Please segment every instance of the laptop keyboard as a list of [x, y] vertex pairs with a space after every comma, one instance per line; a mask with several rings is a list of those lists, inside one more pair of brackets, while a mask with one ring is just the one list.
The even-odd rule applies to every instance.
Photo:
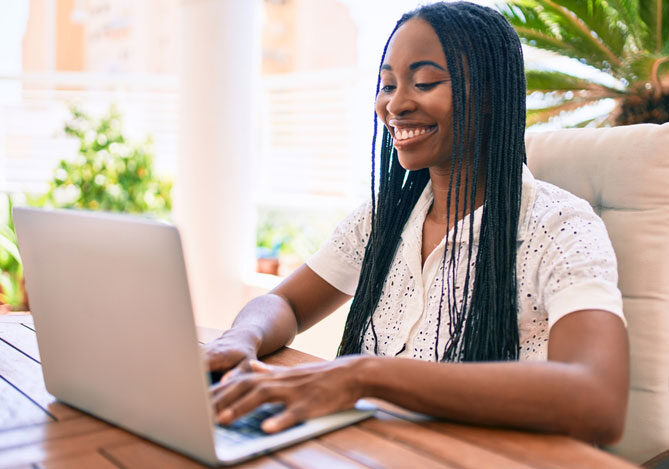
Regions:
[[282, 404], [274, 403], [265, 403], [258, 407], [254, 410], [236, 420], [228, 426], [217, 425], [216, 430], [217, 444], [219, 441], [229, 444], [237, 444], [269, 435], [261, 429], [260, 425], [266, 419], [281, 412], [286, 407]]

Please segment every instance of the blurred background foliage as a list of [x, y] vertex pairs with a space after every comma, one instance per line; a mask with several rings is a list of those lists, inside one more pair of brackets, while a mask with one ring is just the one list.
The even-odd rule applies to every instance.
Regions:
[[153, 167], [153, 151], [150, 138], [141, 143], [132, 143], [127, 141], [122, 132], [122, 119], [117, 109], [113, 105], [107, 113], [97, 120], [76, 107], [71, 107], [72, 117], [65, 125], [65, 133], [79, 140], [79, 150], [75, 158], [61, 160], [55, 170], [47, 192], [42, 196], [31, 201], [36, 205], [63, 208], [75, 208], [116, 212], [141, 213], [148, 213], [167, 218], [172, 208], [171, 196], [172, 180], [156, 176]]
[[6, 305], [2, 308], [6, 311], [14, 309], [20, 310], [25, 308], [27, 301], [23, 279], [23, 271], [11, 214], [13, 203], [11, 197], [7, 194], [0, 194], [0, 305]]
[[579, 127], [587, 125], [604, 126], [643, 123], [663, 123], [669, 121], [669, 0], [507, 0], [498, 7], [515, 29], [523, 43], [576, 60], [601, 72], [604, 79], [595, 79], [562, 71], [548, 70], [526, 70], [528, 94], [545, 95], [544, 106], [528, 109], [527, 126], [546, 122], [557, 116], [562, 116], [609, 99], [616, 103], [612, 110], [599, 115], [585, 117], [574, 125]]
[[[55, 169], [47, 191], [40, 195], [26, 195], [24, 202], [30, 205], [54, 208], [71, 208], [117, 212], [146, 213], [168, 219], [172, 206], [171, 194], [172, 180], [155, 175], [153, 167], [153, 151], [150, 138], [140, 143], [130, 142], [123, 136], [121, 115], [113, 105], [102, 117], [95, 118], [76, 107], [71, 108], [71, 116], [64, 128], [65, 133], [79, 140], [79, 149], [74, 157], [61, 160]], [[24, 285], [22, 266], [16, 240], [11, 212], [14, 201], [10, 194], [2, 194], [0, 200], [0, 301], [3, 310], [25, 310], [29, 307]]]
[[279, 275], [288, 275], [312, 255], [327, 239], [335, 227], [337, 222], [345, 217], [347, 213], [347, 209], [323, 207], [319, 209], [265, 207], [261, 206], [258, 210], [258, 221], [256, 235], [256, 258], [261, 259], [280, 259]]

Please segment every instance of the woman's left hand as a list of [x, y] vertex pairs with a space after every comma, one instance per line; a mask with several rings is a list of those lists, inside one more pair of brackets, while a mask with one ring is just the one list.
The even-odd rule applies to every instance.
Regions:
[[352, 408], [363, 392], [356, 365], [360, 357], [353, 356], [340, 358], [334, 361], [287, 368], [268, 365], [251, 359], [251, 373], [241, 374], [225, 379], [210, 388], [219, 423], [227, 425], [265, 402], [276, 402], [285, 404], [285, 409], [279, 414], [265, 420], [260, 427], [267, 433], [274, 433], [290, 427], [304, 420]]

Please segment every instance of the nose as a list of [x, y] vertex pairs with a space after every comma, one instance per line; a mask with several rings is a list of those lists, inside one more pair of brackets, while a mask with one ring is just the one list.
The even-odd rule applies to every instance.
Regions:
[[411, 95], [410, 91], [404, 86], [398, 86], [390, 97], [386, 105], [386, 109], [389, 114], [395, 116], [403, 115], [416, 109], [416, 103]]

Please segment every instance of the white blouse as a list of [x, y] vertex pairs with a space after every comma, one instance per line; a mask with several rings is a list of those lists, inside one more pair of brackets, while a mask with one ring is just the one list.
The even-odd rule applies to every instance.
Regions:
[[[603, 223], [587, 202], [551, 184], [534, 179], [528, 168], [523, 167], [522, 193], [517, 252], [518, 322], [522, 360], [546, 360], [549, 329], [566, 314], [585, 309], [605, 310], [617, 315], [624, 321], [621, 294], [617, 287], [617, 269], [615, 255]], [[433, 200], [432, 186], [429, 181], [404, 227], [396, 254], [384, 283], [380, 299], [373, 316], [379, 355], [434, 360], [437, 320], [442, 284], [442, 259], [446, 240], [453, 246], [453, 229], [447, 235], [422, 264], [421, 256], [423, 223]], [[349, 295], [354, 295], [371, 226], [371, 201], [362, 205], [339, 224], [330, 238], [307, 262], [308, 266], [331, 285]], [[440, 357], [449, 335], [449, 317], [446, 297], [443, 304], [439, 338]], [[468, 214], [460, 225], [456, 242], [462, 244], [461, 256], [467, 256], [469, 221]], [[464, 262], [456, 262], [456, 301], [461, 302], [466, 266]], [[474, 213], [474, 240], [472, 263], [476, 257], [482, 210], [480, 206]], [[369, 327], [363, 340], [363, 353], [374, 354], [374, 337]], [[471, 269], [470, 294], [475, 275]], [[449, 290], [448, 279], [443, 290]]]

